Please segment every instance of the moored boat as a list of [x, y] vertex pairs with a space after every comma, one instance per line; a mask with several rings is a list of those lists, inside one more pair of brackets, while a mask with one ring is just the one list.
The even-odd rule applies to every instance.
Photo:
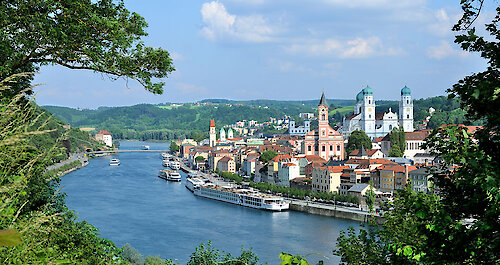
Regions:
[[181, 180], [181, 176], [179, 173], [179, 172], [171, 170], [162, 169], [161, 171], [160, 169], [160, 173], [159, 177], [164, 179], [170, 181], [180, 182]]
[[180, 169], [180, 163], [177, 161], [171, 161], [170, 163], [170, 167], [171, 169], [176, 170]]
[[196, 177], [188, 177], [187, 179], [186, 177], [185, 187], [192, 192], [194, 192], [194, 189], [200, 185], [206, 184], [205, 183], [204, 179]]
[[120, 165], [120, 160], [118, 159], [111, 159], [109, 165], [112, 166], [116, 166]]
[[221, 201], [252, 208], [273, 211], [278, 211], [287, 210], [289, 207], [289, 202], [280, 197], [261, 193], [252, 189], [240, 189], [227, 186], [218, 186], [209, 182], [208, 184], [202, 184], [194, 186], [194, 190], [193, 193], [197, 196]]
[[166, 167], [170, 167], [171, 163], [169, 160], [163, 160], [162, 163], [163, 166]]

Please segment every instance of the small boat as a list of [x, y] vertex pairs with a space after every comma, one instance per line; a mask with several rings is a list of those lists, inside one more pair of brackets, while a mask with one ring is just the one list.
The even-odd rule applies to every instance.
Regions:
[[169, 181], [173, 181], [180, 182], [181, 180], [181, 176], [177, 171], [169, 170], [162, 169], [161, 171], [160, 169], [160, 173], [159, 177]]
[[143, 145], [142, 148], [144, 150], [149, 150], [150, 148], [150, 146], [148, 145]]
[[109, 165], [112, 166], [116, 166], [120, 165], [120, 160], [118, 159], [111, 159]]
[[166, 167], [170, 167], [171, 166], [171, 162], [168, 160], [163, 160], [162, 163], [163, 166]]

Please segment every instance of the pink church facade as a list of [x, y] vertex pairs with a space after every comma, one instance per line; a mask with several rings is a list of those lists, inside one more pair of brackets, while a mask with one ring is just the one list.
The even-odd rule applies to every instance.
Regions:
[[344, 160], [345, 156], [344, 147], [344, 137], [337, 131], [336, 131], [329, 126], [328, 115], [328, 105], [327, 105], [324, 93], [323, 93], [318, 106], [319, 113], [318, 122], [318, 129], [310, 132], [306, 134], [304, 144], [306, 155], [317, 155], [326, 160], [333, 158], [335, 160]]

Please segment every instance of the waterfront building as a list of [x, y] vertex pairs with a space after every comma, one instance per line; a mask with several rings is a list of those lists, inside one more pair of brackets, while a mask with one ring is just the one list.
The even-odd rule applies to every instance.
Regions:
[[100, 132], [95, 135], [95, 140], [98, 141], [102, 142], [107, 145], [107, 146], [112, 147], [113, 143], [111, 134], [107, 131], [105, 130], [101, 130]]
[[295, 163], [282, 163], [279, 168], [278, 171], [278, 180], [276, 183], [277, 186], [281, 186], [288, 187], [290, 186], [290, 181], [296, 178], [300, 177], [299, 172], [300, 167]]
[[333, 192], [338, 193], [340, 188], [341, 180], [341, 176], [344, 170], [349, 168], [346, 166], [327, 166], [325, 167], [317, 167], [313, 169], [312, 174], [312, 185], [311, 187], [313, 192]]
[[217, 169], [221, 170], [219, 171], [234, 173], [236, 172], [236, 164], [233, 158], [231, 157], [226, 156], [224, 157], [218, 161], [217, 165]]
[[328, 117], [328, 111], [329, 107], [326, 101], [325, 95], [323, 91], [318, 107], [319, 114], [318, 129], [311, 131], [305, 135], [303, 154], [310, 155], [318, 155], [326, 160], [330, 160], [330, 158], [337, 160], [344, 160], [344, 139], [341, 134], [330, 127]]
[[356, 95], [356, 102], [353, 114], [343, 120], [343, 127], [342, 134], [347, 139], [354, 130], [362, 130], [371, 138], [382, 137], [391, 132], [393, 128], [402, 126], [405, 132], [413, 132], [413, 104], [410, 89], [406, 86], [401, 89], [401, 96], [399, 104], [399, 114], [392, 112], [392, 108], [387, 112], [376, 112], [376, 105], [373, 96], [373, 89], [367, 86]]
[[429, 193], [432, 182], [431, 183], [430, 179], [432, 176], [428, 167], [422, 167], [407, 173], [409, 174], [409, 178], [411, 182], [411, 186], [414, 191], [419, 192]]
[[394, 193], [396, 190], [404, 188], [408, 181], [408, 175], [410, 171], [416, 170], [416, 166], [400, 165], [392, 165], [387, 164], [379, 166], [375, 169], [378, 171], [378, 175], [380, 179], [379, 182], [379, 189], [384, 192]]

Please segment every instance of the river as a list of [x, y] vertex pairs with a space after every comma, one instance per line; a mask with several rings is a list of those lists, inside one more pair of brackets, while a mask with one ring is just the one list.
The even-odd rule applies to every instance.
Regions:
[[[350, 226], [359, 227], [359, 222], [313, 215], [290, 211], [280, 212], [266, 212], [202, 198], [196, 197], [184, 187], [185, 175], [182, 171], [182, 183], [167, 182], [157, 177], [158, 171], [162, 168], [160, 153], [121, 153], [111, 157], [120, 159], [121, 166], [109, 166], [110, 156], [91, 159], [88, 166], [65, 175], [61, 182], [62, 191], [67, 194], [66, 201], [69, 208], [77, 213], [79, 221], [85, 220], [97, 227], [102, 237], [112, 240], [119, 248], [128, 242], [143, 254], [172, 259], [184, 265], [188, 260], [190, 255], [200, 243], [211, 241], [216, 248], [238, 257], [242, 246], [246, 249], [252, 248], [262, 263], [279, 264], [279, 255], [281, 251], [295, 254], [308, 255], [307, 259], [312, 263], [322, 259], [327, 264], [339, 264], [339, 258], [331, 254], [341, 230], [345, 230]], [[122, 141], [119, 149], [139, 149], [146, 144], [153, 150], [163, 150], [168, 148], [168, 143]]]

